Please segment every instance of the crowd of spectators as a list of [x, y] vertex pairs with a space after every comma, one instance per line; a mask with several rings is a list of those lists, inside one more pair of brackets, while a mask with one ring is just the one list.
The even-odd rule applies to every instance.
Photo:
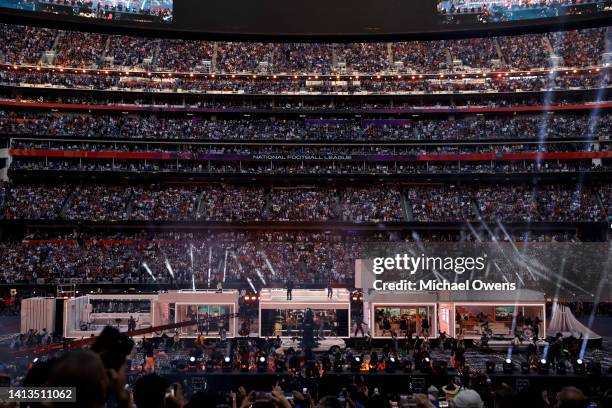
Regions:
[[[545, 116], [527, 114], [511, 116], [480, 116], [464, 118], [449, 118], [435, 119], [421, 118], [396, 122], [392, 120], [374, 120], [334, 119], [319, 121], [272, 118], [230, 119], [213, 119], [195, 116], [125, 115], [46, 113], [0, 110], [0, 131], [6, 134], [38, 136], [66, 136], [100, 138], [224, 140], [260, 141], [275, 140], [298, 141], [381, 141], [440, 140], [449, 141], [498, 139], [543, 140], [558, 138], [571, 138], [597, 140], [612, 133], [612, 115], [603, 111], [597, 118], [589, 114], [549, 114]], [[496, 152], [496, 146], [483, 144], [472, 148], [464, 147], [470, 151], [485, 149]], [[538, 147], [524, 145], [520, 150], [530, 150]], [[542, 144], [540, 148], [545, 149], [553, 148], [551, 144]], [[503, 152], [508, 145], [497, 145]], [[608, 144], [602, 143], [600, 149], [604, 150]], [[154, 145], [148, 145], [149, 149], [155, 150]], [[444, 150], [454, 148], [448, 145]], [[41, 148], [46, 142], [40, 141]], [[60, 143], [50, 143], [50, 147]]]
[[551, 65], [550, 53], [546, 46], [543, 36], [537, 35], [524, 35], [513, 37], [498, 37], [500, 47], [503, 53], [504, 61], [505, 65], [511, 66], [518, 69], [545, 68]]
[[337, 61], [345, 63], [347, 72], [382, 72], [388, 70], [391, 65], [392, 56], [389, 47], [384, 43], [354, 43], [350, 44], [338, 44], [335, 49]]
[[78, 32], [62, 32], [58, 37], [56, 46], [57, 54], [55, 57], [54, 63], [61, 66], [66, 66], [82, 68], [93, 68], [98, 67], [105, 48], [108, 37], [101, 35], [91, 35], [90, 33]]
[[431, 161], [405, 162], [391, 159], [384, 162], [376, 160], [364, 162], [360, 160], [350, 161], [306, 161], [302, 163], [298, 160], [286, 161], [253, 160], [213, 161], [202, 162], [195, 160], [156, 160], [78, 159], [32, 158], [25, 156], [12, 159], [11, 169], [24, 174], [31, 171], [64, 172], [86, 172], [103, 173], [114, 172], [126, 175], [137, 173], [195, 174], [236, 175], [268, 175], [272, 174], [283, 175], [399, 175], [480, 174], [499, 175], [508, 174], [559, 173], [575, 172], [586, 173], [609, 172], [611, 168], [609, 163], [598, 164], [588, 159], [559, 160], [555, 159], [537, 161], [533, 158], [528, 160], [496, 161], [485, 160], [477, 162], [463, 161], [459, 162], [455, 159], [444, 161]]
[[208, 42], [202, 42], [190, 40], [177, 40], [166, 39], [160, 40], [156, 63], [156, 67], [160, 70], [166, 71], [185, 72], [194, 70], [194, 68], [199, 66], [203, 67], [204, 61], [212, 62], [214, 47], [212, 43]]
[[38, 64], [42, 57], [42, 52], [51, 49], [57, 32], [52, 30], [40, 28], [0, 24], [0, 60], [9, 64], [17, 63], [26, 64]]
[[603, 53], [612, 51], [607, 47], [611, 46], [606, 38], [606, 28], [597, 28], [595, 29], [584, 30], [578, 31], [576, 30], [563, 33], [551, 33], [549, 37], [554, 53], [563, 59], [562, 66], [582, 67], [595, 66], [601, 63], [601, 57]]
[[217, 55], [215, 68], [218, 68], [219, 72], [234, 73], [240, 72], [257, 73], [261, 63], [268, 63], [271, 68], [271, 58], [272, 52], [269, 44], [257, 43], [239, 43], [227, 42], [227, 43], [217, 43]]
[[[358, 188], [342, 187], [250, 187], [223, 185], [206, 185], [199, 187], [157, 186], [142, 187], [98, 186], [85, 185], [75, 189], [70, 185], [51, 186], [7, 184], [3, 186], [2, 213], [5, 219], [67, 219], [101, 221], [128, 220], [156, 221], [165, 220], [237, 221], [316, 221], [385, 222], [400, 221], [410, 217], [416, 221], [454, 221], [475, 220], [479, 215], [488, 221], [497, 220], [504, 222], [537, 221], [599, 221], [604, 219], [607, 209], [609, 185], [602, 187], [559, 185], [544, 185], [531, 187], [526, 185], [465, 187], [440, 185], [409, 187], [405, 190], [394, 186]], [[403, 198], [408, 200], [404, 211]]]
[[[112, 66], [117, 67], [125, 67], [133, 69], [144, 68], [145, 60], [153, 60], [155, 49], [151, 47], [151, 43], [148, 39], [139, 37], [121, 36], [111, 36], [108, 45], [108, 47], [104, 55], [107, 58], [112, 58]], [[167, 54], [159, 55], [160, 67], [165, 67], [164, 58], [168, 56], [174, 50], [170, 49]], [[105, 61], [103, 67], [108, 67], [111, 65]]]
[[556, 184], [545, 189], [539, 189], [527, 186], [483, 187], [476, 191], [476, 198], [482, 218], [488, 221], [499, 219], [511, 222], [546, 221], [570, 221], [574, 220], [591, 221], [605, 220], [606, 210], [599, 205], [596, 192], [590, 189], [578, 186], [572, 190]]
[[478, 91], [487, 92], [544, 91], [570, 89], [596, 89], [609, 86], [611, 77], [606, 70], [580, 71], [556, 71], [552, 74], [541, 72], [534, 74], [491, 75], [483, 77], [445, 76], [424, 77], [412, 75], [375, 78], [363, 78], [339, 81], [333, 76], [314, 80], [303, 77], [276, 78], [275, 75], [222, 77], [212, 76], [174, 77], [161, 75], [151, 76], [133, 73], [129, 76], [117, 75], [113, 73], [105, 73], [46, 71], [14, 70], [0, 70], [0, 81], [8, 85], [18, 85], [24, 87], [51, 85], [59, 89], [72, 89], [103, 90], [114, 88], [124, 91], [138, 91], [156, 94], [162, 91], [185, 95], [208, 93], [230, 92], [249, 94], [305, 93], [318, 94], [336, 94], [340, 92], [350, 94], [366, 92], [374, 94], [420, 93], [425, 92], [441, 94]]
[[281, 73], [293, 73], [330, 74], [332, 66], [332, 46], [327, 44], [303, 43], [284, 43], [284, 44], [274, 44], [273, 65], [275, 71]]
[[4, 190], [3, 194], [4, 200], [3, 206], [0, 210], [4, 219], [56, 219], [68, 197], [70, 190], [68, 186], [50, 186], [40, 185], [21, 188], [13, 188], [6, 184], [0, 184], [0, 188]]
[[395, 68], [393, 62], [402, 61], [405, 69], [420, 72], [436, 72], [441, 68], [453, 68], [453, 59], [460, 59], [463, 66], [484, 69], [492, 68], [492, 60], [500, 60], [500, 68], [544, 68], [550, 65], [551, 51], [563, 58], [562, 66], [579, 67], [599, 65], [606, 46], [607, 28], [601, 28], [540, 35], [529, 35], [481, 39], [391, 43], [319, 44], [270, 44], [215, 42], [184, 40], [144, 39], [115, 35], [73, 32], [3, 25], [0, 31], [3, 47], [0, 51], [8, 64], [19, 63], [38, 64], [44, 51], [56, 51], [55, 64], [67, 67], [89, 68], [108, 67], [108, 61], [103, 60], [103, 56], [114, 57], [113, 67], [141, 67], [145, 59], [152, 58], [148, 69], [169, 70], [180, 72], [202, 72], [202, 61], [210, 61], [212, 70], [219, 73], [256, 72], [329, 74], [342, 72], [345, 68], [351, 73], [372, 74]]
[[256, 287], [283, 287], [291, 277], [302, 285], [323, 286], [331, 281], [339, 285], [351, 285], [354, 277], [354, 260], [379, 243], [464, 242], [495, 240], [505, 242], [576, 242], [580, 240], [574, 233], [552, 233], [529, 231], [509, 235], [507, 231], [493, 231], [493, 226], [490, 231], [451, 233], [428, 231], [417, 233], [387, 231], [365, 231], [358, 234], [328, 231], [252, 230], [246, 232], [213, 230], [191, 233], [184, 232], [156, 233], [141, 231], [110, 234], [72, 231], [67, 233], [52, 231], [29, 234], [22, 242], [0, 241], [0, 254], [6, 261], [0, 277], [7, 283], [24, 282], [69, 282], [166, 283], [191, 284], [193, 278], [198, 286], [214, 287], [218, 281], [230, 286], [246, 286], [247, 276]]
[[609, 143], [599, 141], [567, 142], [539, 142], [522, 143], [516, 142], [502, 143], [410, 145], [375, 145], [371, 144], [347, 146], [339, 144], [323, 146], [301, 145], [262, 145], [258, 144], [246, 145], [218, 145], [162, 143], [136, 143], [46, 140], [16, 139], [11, 142], [11, 149], [42, 150], [52, 150], [82, 152], [142, 152], [182, 154], [184, 158], [195, 158], [197, 154], [218, 155], [219, 159], [226, 155], [239, 155], [241, 159], [248, 161], [254, 156], [262, 155], [272, 158], [276, 156], [285, 157], [319, 157], [327, 155], [331, 157], [384, 155], [392, 158], [396, 156], [454, 154], [483, 154], [492, 153], [498, 155], [509, 153], [579, 152], [604, 152], [610, 149]]
[[487, 68], [492, 68], [493, 61], [497, 60], [497, 61], [501, 60], [494, 39], [490, 38], [480, 38], [476, 39], [465, 39], [445, 42], [450, 53], [453, 61], [460, 60], [462, 65], [470, 67]]
[[412, 213], [412, 218], [416, 221], [460, 221], [458, 220], [472, 221], [476, 219], [476, 214], [471, 191], [458, 186], [438, 186], [428, 187], [427, 186], [410, 188], [407, 192], [407, 197], [411, 205]]

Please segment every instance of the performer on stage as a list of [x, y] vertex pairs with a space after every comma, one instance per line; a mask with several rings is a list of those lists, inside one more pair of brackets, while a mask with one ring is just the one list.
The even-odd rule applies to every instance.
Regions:
[[294, 284], [291, 278], [287, 281], [287, 287], [286, 285], [287, 291], [287, 300], [292, 300], [292, 291], [294, 287]]
[[134, 319], [133, 316], [130, 316], [128, 322], [128, 331], [130, 332], [135, 330], [136, 328], [136, 324], [137, 320]]

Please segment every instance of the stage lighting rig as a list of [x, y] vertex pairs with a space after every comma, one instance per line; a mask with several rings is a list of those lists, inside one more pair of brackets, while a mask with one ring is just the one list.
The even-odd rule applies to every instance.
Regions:
[[420, 370], [423, 373], [427, 373], [431, 371], [431, 361], [430, 357], [425, 357], [421, 360], [420, 367], [419, 366]]
[[359, 372], [361, 369], [362, 361], [360, 357], [358, 356], [354, 356], [351, 362], [351, 372]]
[[394, 373], [396, 369], [397, 365], [397, 359], [393, 356], [391, 356], [387, 358], [385, 362], [385, 371], [389, 373]]
[[505, 374], [511, 374], [513, 373], [515, 368], [515, 364], [513, 362], [510, 358], [507, 358], [504, 362], [502, 367], [504, 375]]
[[232, 360], [231, 357], [227, 356], [225, 357], [224, 358], [222, 364], [222, 371], [227, 372], [231, 372], [233, 368]]
[[258, 357], [256, 365], [258, 373], [259, 372], [263, 372], [267, 371], [268, 366], [267, 359], [264, 355]]
[[585, 374], [586, 370], [586, 368], [583, 360], [581, 359], [577, 359], [574, 363], [573, 367], [574, 371], [574, 373], [578, 375], [582, 375]]
[[548, 374], [550, 365], [549, 366], [549, 362], [545, 359], [544, 358], [540, 360], [538, 367], [538, 372], [541, 374]]

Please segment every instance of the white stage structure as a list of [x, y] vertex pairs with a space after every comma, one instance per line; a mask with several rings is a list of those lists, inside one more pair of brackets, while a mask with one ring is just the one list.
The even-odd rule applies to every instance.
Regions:
[[559, 333], [563, 334], [566, 337], [572, 335], [577, 338], [582, 337], [587, 338], [592, 340], [601, 339], [601, 336], [596, 333], [580, 322], [576, 318], [568, 306], [554, 302], [548, 328], [548, 332], [552, 335]]
[[326, 336], [335, 334], [339, 337], [348, 337], [350, 326], [350, 292], [343, 288], [334, 288], [332, 297], [328, 298], [326, 289], [292, 289], [292, 300], [287, 300], [287, 289], [269, 289], [265, 288], [260, 291], [259, 312], [259, 332], [261, 337], [300, 337], [302, 328], [300, 319], [304, 311], [308, 308], [313, 310], [315, 317], [315, 323], [322, 325], [322, 334]]
[[152, 304], [158, 296], [154, 294], [90, 294], [83, 296], [66, 299], [64, 303], [64, 337], [71, 338], [87, 337], [99, 334], [104, 327], [108, 325], [116, 327], [121, 331], [127, 331], [129, 318], [133, 317], [136, 321], [136, 329], [152, 327]]
[[206, 337], [216, 338], [220, 336], [219, 328], [224, 325], [227, 338], [237, 336], [237, 318], [233, 318], [231, 315], [238, 313], [239, 301], [239, 294], [237, 290], [224, 290], [220, 292], [213, 290], [178, 290], [159, 293], [153, 307], [153, 326], [157, 326], [197, 319], [208, 321], [208, 326], [198, 328], [196, 325], [184, 327], [179, 329], [181, 337], [197, 337], [201, 330]]

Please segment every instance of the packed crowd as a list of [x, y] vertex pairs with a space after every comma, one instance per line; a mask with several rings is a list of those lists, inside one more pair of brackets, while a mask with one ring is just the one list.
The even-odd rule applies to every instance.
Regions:
[[512, 187], [481, 188], [476, 193], [476, 200], [479, 206], [479, 211], [483, 219], [489, 221], [502, 218], [512, 222], [553, 220], [558, 221], [567, 221], [575, 219], [590, 220], [604, 220], [608, 211], [598, 204], [598, 199], [606, 199], [606, 193], [603, 189], [600, 198], [588, 189], [577, 188], [573, 191], [562, 189], [557, 186], [544, 192], [533, 188], [512, 186]]
[[461, 66], [484, 69], [493, 68], [493, 61], [499, 61], [499, 67], [518, 68], [541, 68], [549, 66], [551, 54], [563, 57], [562, 66], [573, 67], [593, 66], [601, 64], [601, 58], [606, 49], [607, 28], [602, 28], [538, 35], [498, 37], [482, 40], [452, 40], [417, 42], [334, 44], [277, 44], [182, 41], [166, 39], [143, 39], [122, 36], [49, 30], [2, 25], [0, 29], [0, 57], [7, 63], [38, 63], [44, 51], [52, 51], [57, 54], [51, 62], [58, 66], [84, 68], [112, 66], [118, 68], [130, 68], [185, 72], [206, 72], [210, 69], [202, 64], [207, 60], [212, 70], [219, 73], [258, 72], [327, 74], [344, 72], [377, 73], [394, 69], [394, 62], [402, 62], [408, 72], [436, 72], [441, 68], [453, 68], [457, 60]]
[[25, 174], [33, 171], [54, 173], [59, 172], [77, 173], [81, 172], [102, 173], [108, 174], [112, 172], [126, 176], [138, 173], [160, 173], [176, 175], [229, 175], [234, 176], [249, 175], [313, 175], [319, 177], [345, 175], [366, 176], [431, 175], [449, 174], [458, 175], [490, 175], [548, 173], [591, 173], [610, 172], [612, 168], [607, 158], [601, 165], [592, 159], [540, 160], [533, 158], [508, 161], [504, 160], [458, 161], [456, 157], [442, 161], [430, 161], [424, 160], [409, 162], [403, 161], [399, 158], [388, 158], [383, 161], [373, 159], [365, 161], [356, 159], [352, 160], [316, 159], [302, 161], [296, 157], [286, 160], [263, 157], [255, 159], [247, 158], [230, 160], [215, 160], [181, 159], [177, 160], [107, 159], [61, 159], [49, 157], [31, 157], [27, 155], [13, 158], [10, 167], [11, 172]]
[[[491, 144], [484, 143], [476, 144], [388, 145], [359, 145], [350, 147], [340, 144], [330, 144], [325, 146], [309, 145], [279, 145], [275, 146], [255, 144], [249, 145], [221, 145], [158, 143], [117, 143], [81, 141], [63, 141], [32, 139], [13, 139], [11, 143], [11, 149], [38, 150], [50, 150], [80, 152], [138, 152], [182, 154], [184, 158], [195, 158], [198, 154], [215, 155], [222, 159], [224, 155], [236, 155], [241, 159], [247, 160], [260, 155], [265, 158], [284, 157], [304, 158], [328, 157], [385, 155], [390, 157], [404, 156], [454, 154], [477, 154], [534, 153], [577, 152], [605, 152], [611, 149], [608, 141], [560, 142], [503, 143]], [[179, 156], [170, 156], [176, 160]]]
[[[351, 285], [354, 278], [354, 260], [377, 245], [385, 244], [486, 241], [555, 243], [580, 242], [574, 230], [558, 234], [530, 231], [511, 234], [493, 226], [487, 229], [449, 233], [434, 231], [412, 232], [386, 231], [365, 231], [360, 233], [324, 232], [251, 230], [243, 232], [210, 230], [196, 233], [176, 232], [169, 233], [141, 231], [110, 234], [80, 232], [76, 230], [64, 233], [53, 231], [31, 233], [20, 242], [0, 241], [0, 254], [6, 261], [0, 277], [7, 283], [30, 283], [34, 282], [67, 283], [103, 282], [108, 283], [174, 283], [191, 287], [193, 281], [200, 287], [215, 287], [218, 283], [235, 288], [284, 287], [291, 278], [301, 287], [322, 287], [331, 282], [335, 285]], [[500, 260], [506, 273], [516, 266]], [[526, 271], [518, 269], [518, 275], [524, 275]], [[507, 274], [512, 281], [515, 275]]]
[[0, 243], [0, 252], [7, 261], [7, 266], [2, 275], [6, 282], [31, 282], [40, 279], [48, 282], [65, 281], [134, 283], [150, 282], [188, 284], [194, 279], [198, 285], [216, 285], [217, 281], [230, 285], [246, 286], [246, 277], [257, 287], [282, 287], [291, 276], [303, 285], [321, 285], [329, 281], [343, 285], [349, 284], [354, 277], [353, 263], [357, 253], [359, 239], [377, 239], [376, 235], [369, 238], [354, 238], [316, 232], [249, 232], [210, 232], [191, 234], [184, 233], [160, 234], [148, 239], [145, 234], [136, 235], [122, 234], [108, 236], [72, 234], [61, 236], [43, 236], [47, 239], [27, 239], [20, 243], [4, 242]]
[[98, 221], [141, 220], [262, 221], [315, 221], [390, 222], [408, 219], [418, 221], [457, 221], [474, 220], [481, 217], [488, 221], [499, 220], [505, 222], [540, 221], [600, 221], [606, 217], [609, 198], [609, 187], [583, 186], [574, 188], [570, 185], [456, 186], [435, 185], [402, 189], [396, 186], [358, 188], [348, 187], [249, 187], [226, 185], [206, 185], [199, 187], [165, 186], [133, 187], [84, 185], [77, 188], [67, 185], [51, 186], [7, 184], [3, 188], [1, 213], [5, 219], [73, 219]]
[[351, 94], [366, 92], [374, 94], [420, 93], [427, 92], [441, 94], [461, 92], [470, 93], [477, 91], [489, 92], [546, 91], [570, 89], [596, 89], [610, 86], [610, 76], [607, 70], [577, 71], [568, 71], [540, 72], [530, 75], [518, 73], [514, 74], [467, 77], [460, 75], [424, 77], [414, 75], [365, 78], [357, 78], [353, 77], [348, 80], [338, 80], [337, 76], [317, 79], [298, 77], [279, 79], [273, 75], [224, 77], [210, 76], [149, 76], [141, 72], [126, 76], [120, 75], [85, 72], [39, 71], [5, 69], [0, 72], [0, 82], [13, 86], [32, 87], [43, 85], [51, 85], [60, 89], [105, 90], [111, 88], [117, 88], [124, 91], [142, 91], [155, 94], [163, 91], [186, 95], [205, 93], [215, 94], [227, 92], [249, 94], [272, 94], [285, 93], [336, 94], [340, 92]]
[[[520, 139], [545, 140], [559, 138], [582, 138], [590, 140], [600, 139], [612, 133], [612, 114], [603, 112], [596, 117], [589, 114], [569, 114], [559, 113], [546, 115], [482, 116], [438, 119], [418, 118], [398, 120], [389, 119], [361, 120], [342, 118], [325, 120], [268, 118], [232, 119], [191, 116], [78, 114], [68, 113], [37, 113], [25, 111], [0, 110], [0, 132], [13, 135], [46, 136], [66, 136], [100, 138], [161, 139], [268, 141], [273, 140], [300, 141], [368, 141], [452, 140]], [[98, 144], [112, 150], [125, 148], [126, 144]], [[485, 144], [464, 149], [488, 148]], [[15, 147], [24, 146], [23, 142], [15, 141]], [[47, 147], [62, 145], [58, 142], [52, 142]], [[602, 143], [600, 149], [605, 149], [608, 144]], [[541, 149], [553, 146], [542, 144]], [[148, 145], [148, 149], [155, 149], [154, 145]], [[237, 147], [227, 147], [224, 149], [237, 149]]]

